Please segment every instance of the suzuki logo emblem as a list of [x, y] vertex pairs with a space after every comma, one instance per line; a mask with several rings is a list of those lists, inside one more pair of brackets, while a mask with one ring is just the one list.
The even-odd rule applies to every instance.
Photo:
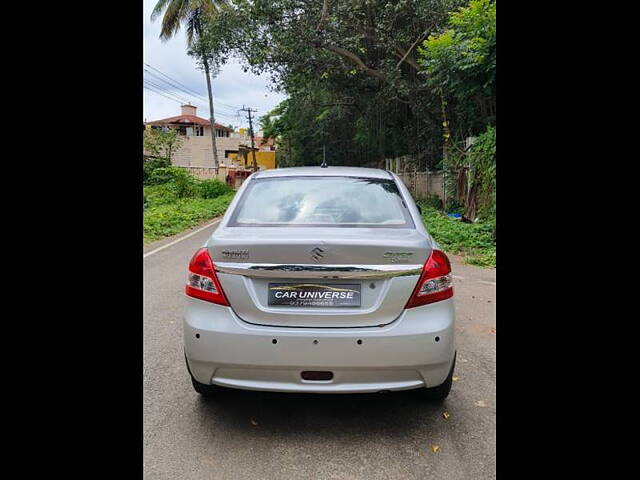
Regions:
[[318, 247], [314, 247], [310, 252], [310, 253], [312, 257], [316, 262], [320, 262], [324, 255], [323, 256], [324, 252], [325, 251]]

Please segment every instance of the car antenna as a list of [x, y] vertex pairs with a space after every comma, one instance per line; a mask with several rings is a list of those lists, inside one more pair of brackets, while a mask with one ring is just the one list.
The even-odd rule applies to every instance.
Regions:
[[325, 149], [325, 145], [323, 145], [323, 161], [320, 167], [323, 168], [328, 168], [328, 166], [326, 162]]

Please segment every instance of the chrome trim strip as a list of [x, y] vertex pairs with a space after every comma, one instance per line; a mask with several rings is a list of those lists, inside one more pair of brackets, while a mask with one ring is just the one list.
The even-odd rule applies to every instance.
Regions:
[[328, 265], [306, 264], [259, 264], [245, 263], [215, 262], [216, 270], [222, 273], [241, 275], [251, 277], [278, 278], [313, 278], [336, 279], [383, 278], [412, 275], [420, 275], [423, 265], [392, 264], [388, 265]]

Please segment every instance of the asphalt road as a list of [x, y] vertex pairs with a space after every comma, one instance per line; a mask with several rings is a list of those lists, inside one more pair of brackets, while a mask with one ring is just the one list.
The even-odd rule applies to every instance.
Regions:
[[192, 389], [183, 358], [182, 327], [183, 288], [188, 261], [214, 230], [215, 225], [161, 250], [178, 238], [170, 239], [145, 247], [144, 270], [144, 479], [384, 479], [395, 478], [461, 479], [478, 480], [495, 478], [495, 271], [469, 266], [452, 257], [457, 313], [457, 364], [452, 392], [442, 406], [426, 403], [411, 392], [355, 395], [310, 395], [231, 391], [214, 401], [201, 399]]

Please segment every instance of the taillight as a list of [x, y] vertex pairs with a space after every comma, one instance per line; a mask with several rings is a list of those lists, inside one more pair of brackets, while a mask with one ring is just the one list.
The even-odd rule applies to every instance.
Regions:
[[188, 277], [185, 292], [188, 296], [215, 303], [221, 305], [230, 306], [225, 296], [215, 272], [215, 267], [211, 258], [206, 248], [202, 248], [195, 253], [190, 262], [188, 269]]
[[410, 308], [443, 300], [453, 296], [453, 292], [451, 270], [450, 262], [446, 255], [441, 251], [433, 249], [423, 268], [420, 278], [405, 308]]

